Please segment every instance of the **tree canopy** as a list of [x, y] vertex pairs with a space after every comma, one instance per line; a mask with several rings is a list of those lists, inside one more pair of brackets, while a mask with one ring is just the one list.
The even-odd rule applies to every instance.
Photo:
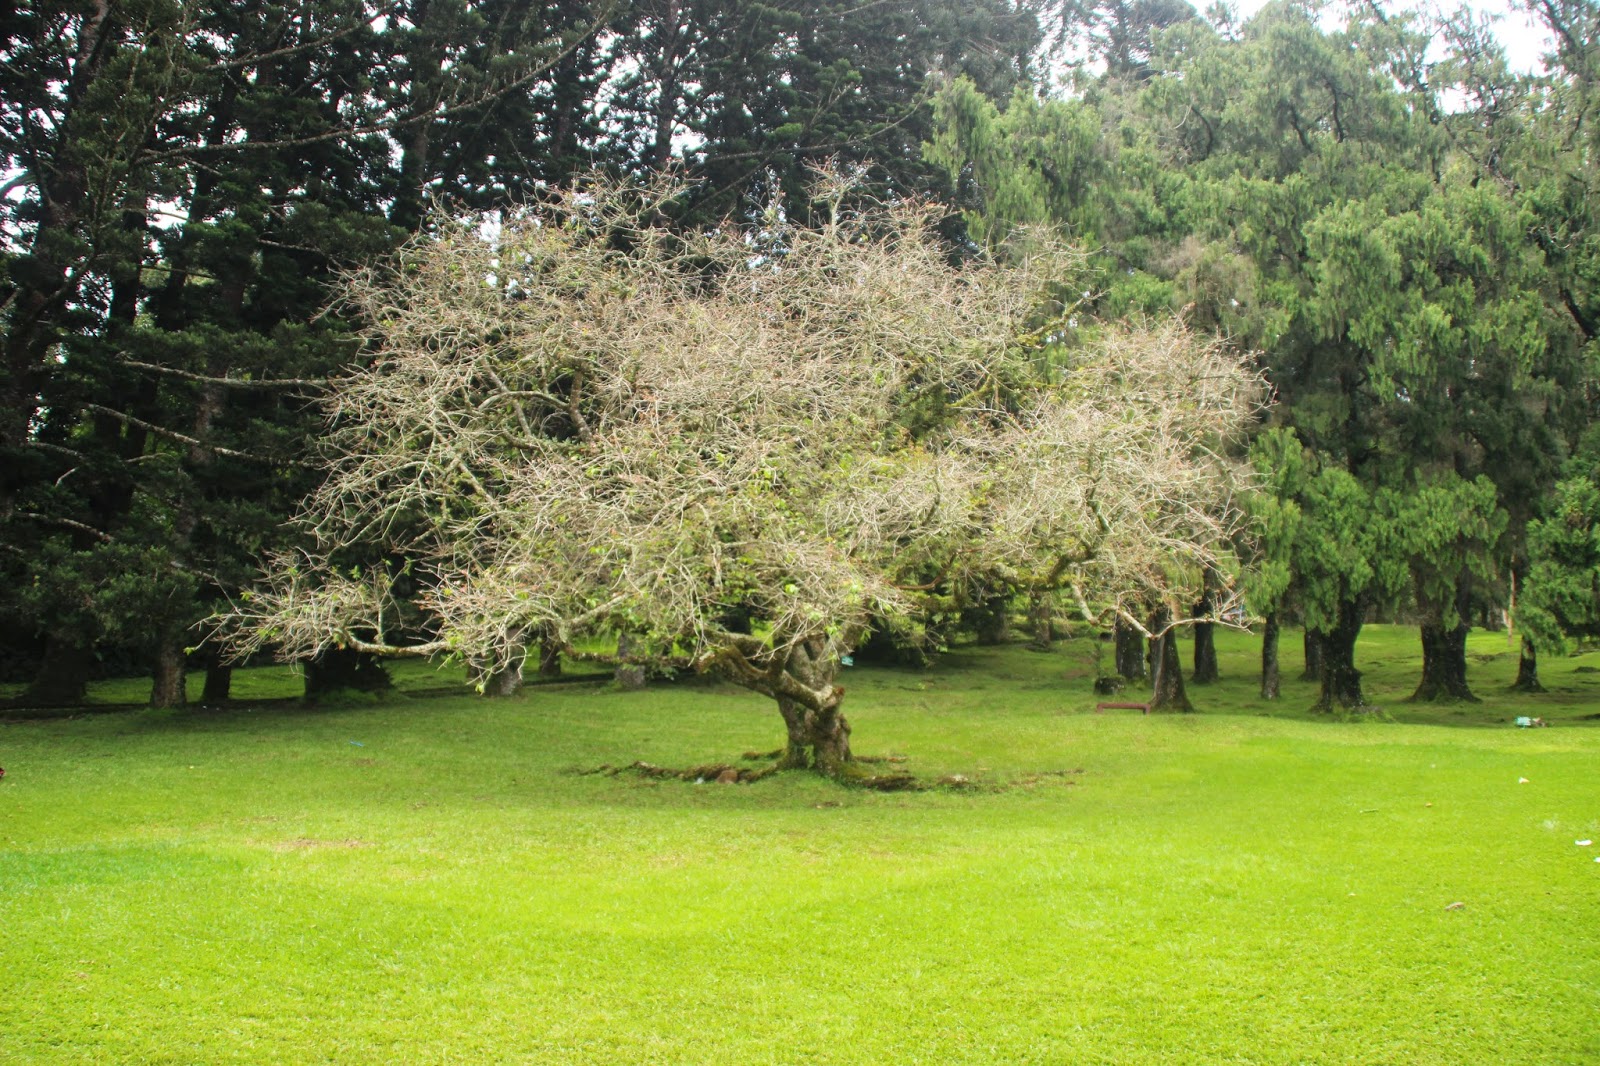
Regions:
[[[552, 637], [570, 649], [595, 632], [629, 631], [653, 659], [724, 675], [778, 701], [789, 727], [790, 759], [835, 772], [849, 757], [836, 665], [877, 619], [915, 616], [923, 590], [988, 574], [1035, 587], [1065, 589], [1087, 614], [1106, 620], [1140, 601], [1192, 602], [1201, 570], [1229, 546], [1239, 474], [1227, 456], [1258, 402], [1254, 378], [1236, 357], [1176, 326], [1109, 330], [1076, 348], [1061, 347], [1061, 279], [1071, 279], [1076, 259], [1061, 242], [1037, 237], [997, 259], [952, 266], [934, 230], [936, 212], [914, 202], [852, 210], [837, 172], [822, 178], [819, 227], [787, 225], [775, 209], [761, 226], [674, 233], [656, 219], [682, 187], [586, 183], [505, 220], [493, 233], [445, 218], [392, 262], [352, 276], [342, 304], [365, 323], [370, 362], [331, 390], [328, 476], [301, 516], [314, 548], [276, 559], [267, 583], [238, 614], [244, 645], [310, 656], [333, 644], [388, 654], [455, 652], [497, 668], [520, 659], [532, 639]], [[350, 550], [377, 542], [419, 587], [428, 642], [391, 643], [399, 611], [393, 566], [345, 566]]]

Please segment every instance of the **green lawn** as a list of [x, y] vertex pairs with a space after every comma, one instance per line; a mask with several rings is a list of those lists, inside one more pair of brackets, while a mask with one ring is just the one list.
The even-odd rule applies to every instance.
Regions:
[[[1201, 715], [1089, 714], [1087, 648], [960, 650], [933, 672], [855, 669], [846, 675], [858, 754], [902, 754], [917, 775], [967, 774], [985, 788], [876, 795], [792, 773], [750, 785], [698, 784], [576, 772], [641, 759], [669, 766], [728, 760], [779, 743], [779, 718], [755, 696], [691, 683], [623, 695], [591, 684], [542, 688], [511, 702], [412, 697], [319, 711], [281, 704], [217, 713], [140, 711], [0, 725], [0, 1063], [1529, 1063], [1600, 1063], [1600, 728], [1600, 654], [1543, 664], [1550, 696], [1503, 698], [1516, 664], [1503, 635], [1475, 635], [1473, 680], [1486, 702], [1469, 708], [1416, 708], [1400, 702], [1415, 681], [1415, 631], [1370, 627], [1359, 653], [1383, 721], [1310, 719], [1311, 687], [1294, 681], [1276, 707], [1255, 699], [1250, 637], [1224, 640], [1224, 684], [1192, 692]], [[1520, 731], [1505, 723], [1513, 714], [1543, 714], [1554, 727]], [[248, 682], [267, 695], [287, 680], [267, 671]]]

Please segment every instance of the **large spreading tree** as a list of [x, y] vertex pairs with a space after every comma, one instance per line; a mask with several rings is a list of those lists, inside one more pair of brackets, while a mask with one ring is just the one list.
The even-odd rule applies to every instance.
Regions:
[[[343, 304], [366, 323], [369, 360], [332, 391], [327, 479], [301, 515], [309, 549], [276, 558], [265, 588], [238, 609], [239, 645], [302, 658], [336, 645], [379, 654], [462, 654], [490, 676], [519, 662], [533, 641], [628, 631], [637, 656], [720, 673], [776, 701], [788, 731], [785, 764], [848, 774], [851, 760], [838, 666], [874, 619], [914, 617], [928, 592], [981, 579], [1063, 591], [1090, 616], [1132, 620], [1134, 603], [1189, 604], [1233, 531], [1236, 470], [1224, 457], [1257, 401], [1255, 381], [1235, 357], [1177, 327], [1107, 330], [1087, 345], [1064, 346], [1061, 294], [1078, 263], [1053, 240], [1011, 246], [1005, 259], [954, 267], [933, 229], [938, 214], [916, 204], [855, 210], [834, 176], [816, 228], [790, 227], [775, 208], [764, 225], [675, 235], [655, 221], [680, 188], [592, 184], [551, 199], [487, 234], [477, 223], [438, 219], [433, 236], [349, 280]], [[402, 584], [422, 621], [403, 624]], [[350, 555], [380, 543], [390, 563]]]

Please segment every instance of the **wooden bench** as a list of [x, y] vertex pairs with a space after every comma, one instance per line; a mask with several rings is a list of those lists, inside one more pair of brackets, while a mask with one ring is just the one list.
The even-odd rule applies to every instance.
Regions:
[[1108, 709], [1137, 709], [1147, 715], [1151, 712], [1149, 703], [1125, 702], [1100, 702], [1095, 705], [1095, 713], [1100, 713]]

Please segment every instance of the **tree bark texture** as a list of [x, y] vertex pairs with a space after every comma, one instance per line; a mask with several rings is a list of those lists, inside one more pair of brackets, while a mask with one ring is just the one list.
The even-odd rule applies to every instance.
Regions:
[[1114, 637], [1116, 666], [1117, 674], [1126, 680], [1144, 681], [1147, 677], [1145, 641], [1141, 633], [1132, 625], [1120, 619], [1114, 625]]
[[1278, 654], [1280, 630], [1277, 615], [1273, 613], [1267, 615], [1264, 626], [1261, 657], [1261, 698], [1268, 700], [1278, 699], [1280, 695], [1280, 671]]
[[186, 684], [187, 662], [180, 632], [163, 632], [158, 639], [153, 658], [152, 669], [152, 687], [148, 705], [154, 708], [179, 708], [187, 705]]
[[1545, 691], [1538, 679], [1536, 649], [1525, 636], [1521, 642], [1517, 677], [1512, 686], [1513, 691], [1529, 693], [1540, 693]]
[[1154, 612], [1148, 625], [1150, 632], [1161, 635], [1151, 638], [1150, 654], [1152, 682], [1150, 709], [1191, 713], [1195, 710], [1186, 695], [1175, 629], [1167, 629], [1172, 620], [1172, 612], [1164, 605]]

